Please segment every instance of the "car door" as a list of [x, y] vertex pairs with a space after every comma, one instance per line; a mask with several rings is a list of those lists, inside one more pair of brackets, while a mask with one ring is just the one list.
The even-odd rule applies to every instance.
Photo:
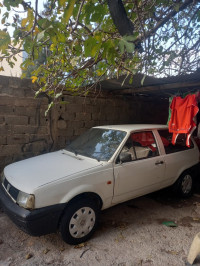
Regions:
[[172, 133], [171, 133], [166, 129], [161, 129], [163, 130], [158, 130], [158, 132], [160, 136], [161, 142], [163, 143], [165, 154], [165, 161], [166, 167], [165, 176], [163, 180], [163, 187], [165, 187], [171, 185], [176, 181], [183, 171], [193, 166], [199, 162], [199, 152], [197, 147], [191, 138], [190, 143], [190, 147], [186, 146], [186, 142], [187, 136], [186, 134], [180, 134], [177, 136], [175, 145], [171, 143], [172, 139]]
[[113, 203], [117, 203], [125, 201], [135, 197], [149, 193], [159, 189], [165, 172], [165, 164], [163, 156], [160, 153], [153, 131], [141, 131], [132, 133], [122, 149], [115, 163], [114, 168], [114, 175], [115, 179], [114, 192]]

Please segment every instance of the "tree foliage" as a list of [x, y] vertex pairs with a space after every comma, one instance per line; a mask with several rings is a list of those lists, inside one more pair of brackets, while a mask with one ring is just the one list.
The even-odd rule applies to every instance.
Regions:
[[[31, 7], [30, 2], [23, 0], [4, 0], [1, 9], [6, 7], [7, 11], [3, 13], [1, 23], [5, 25], [5, 29], [0, 31], [0, 45], [1, 59], [5, 58], [12, 66], [15, 60], [15, 55], [23, 49], [28, 55], [21, 68], [25, 71], [31, 67], [44, 50], [48, 51], [45, 62], [38, 65], [32, 73], [32, 80], [41, 86], [38, 92], [44, 92], [51, 96], [53, 101], [59, 98], [64, 89], [76, 93], [86, 93], [91, 89], [101, 80], [123, 74], [132, 75], [139, 72], [146, 74], [163, 76], [195, 72], [199, 66], [200, 55], [199, 51], [200, 43], [199, 32], [200, 18], [199, 1], [187, 0], [102, 0], [48, 0], [42, 13], [38, 11], [38, 0], [35, 0], [35, 6]], [[13, 41], [6, 29], [10, 22], [9, 16], [12, 9], [15, 13], [11, 23], [14, 28]], [[23, 6], [26, 16], [22, 20], [16, 9], [19, 5]], [[87, 84], [86, 90], [79, 90]]]

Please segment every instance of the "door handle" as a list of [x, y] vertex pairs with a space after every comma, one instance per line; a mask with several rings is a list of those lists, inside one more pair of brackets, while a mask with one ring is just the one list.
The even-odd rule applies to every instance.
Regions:
[[154, 163], [156, 164], [154, 165], [159, 165], [164, 164], [164, 161], [158, 161]]

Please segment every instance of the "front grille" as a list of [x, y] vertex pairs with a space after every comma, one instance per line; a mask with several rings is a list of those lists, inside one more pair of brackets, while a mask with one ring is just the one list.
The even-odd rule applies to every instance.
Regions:
[[17, 189], [9, 183], [7, 179], [5, 177], [3, 184], [3, 185], [5, 189], [12, 199], [16, 201], [17, 199], [18, 193], [19, 195], [19, 190]]

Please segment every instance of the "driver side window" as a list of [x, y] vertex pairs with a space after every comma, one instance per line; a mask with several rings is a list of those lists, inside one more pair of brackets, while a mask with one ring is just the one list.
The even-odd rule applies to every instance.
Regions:
[[119, 161], [123, 162], [127, 162], [144, 159], [154, 157], [159, 155], [158, 150], [156, 142], [153, 133], [150, 131], [142, 131], [144, 132], [140, 132], [132, 133], [123, 148], [119, 156]]

